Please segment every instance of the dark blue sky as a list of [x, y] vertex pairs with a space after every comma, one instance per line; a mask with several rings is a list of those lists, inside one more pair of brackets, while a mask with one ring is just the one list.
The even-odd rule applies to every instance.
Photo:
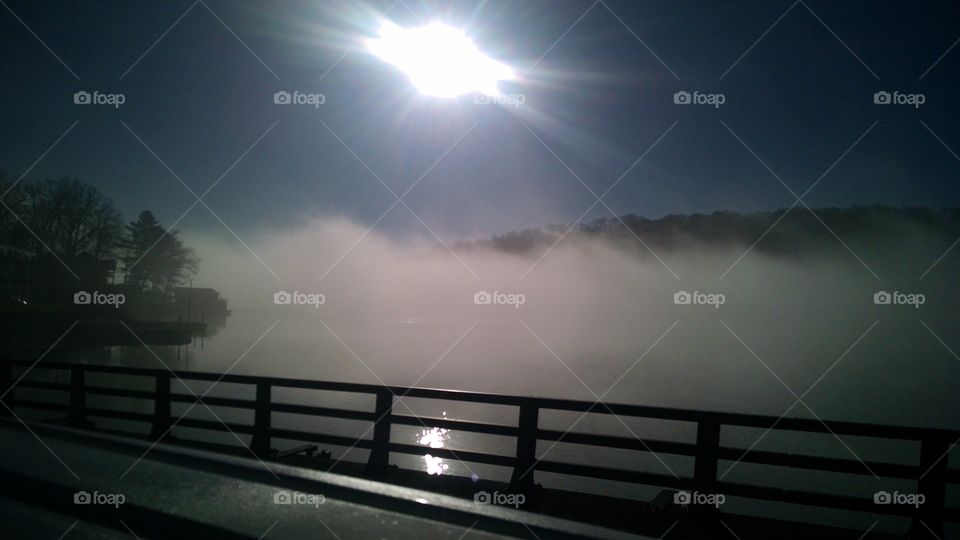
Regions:
[[[811, 207], [872, 204], [948, 206], [960, 204], [960, 163], [920, 121], [957, 152], [960, 148], [959, 46], [938, 60], [960, 37], [960, 5], [955, 2], [763, 2], [613, 1], [432, 2], [412, 0], [394, 6], [385, 16], [405, 26], [437, 19], [467, 29], [483, 51], [523, 72], [535, 65], [520, 81], [503, 89], [526, 96], [521, 108], [475, 104], [471, 96], [448, 102], [418, 95], [401, 73], [365, 52], [362, 44], [342, 56], [359, 38], [371, 37], [392, 2], [369, 3], [268, 1], [70, 2], [3, 0], [10, 9], [0, 9], [0, 120], [0, 168], [19, 178], [75, 121], [80, 121], [31, 171], [28, 178], [70, 174], [91, 182], [113, 199], [128, 218], [148, 207], [169, 225], [196, 200], [120, 122], [126, 123], [197, 195], [204, 191], [273, 125], [277, 123], [203, 200], [236, 232], [287, 226], [303, 215], [344, 215], [367, 225], [379, 219], [395, 199], [344, 144], [399, 195], [463, 136], [404, 199], [417, 216], [447, 240], [576, 220], [596, 199], [531, 133], [531, 129], [597, 194], [603, 192], [673, 124], [679, 122], [604, 199], [615, 212], [650, 216], [729, 209], [745, 211], [789, 206], [796, 200], [729, 132], [725, 124], [799, 195], [818, 178], [875, 122], [879, 122], [804, 199]], [[377, 225], [383, 232], [426, 234], [424, 227], [400, 204]], [[326, 102], [318, 108], [274, 105], [272, 97], [277, 90], [324, 93]], [[74, 105], [77, 90], [124, 94], [127, 102], [119, 108]], [[678, 90], [725, 94], [721, 108], [673, 104]], [[881, 90], [926, 96], [923, 106], [874, 105], [873, 94]], [[221, 224], [200, 204], [180, 223], [181, 228], [221, 230]], [[65, 63], [66, 68], [11, 14], [11, 10]], [[599, 204], [585, 219], [610, 214]], [[163, 38], [157, 41], [193, 4], [193, 8]]]

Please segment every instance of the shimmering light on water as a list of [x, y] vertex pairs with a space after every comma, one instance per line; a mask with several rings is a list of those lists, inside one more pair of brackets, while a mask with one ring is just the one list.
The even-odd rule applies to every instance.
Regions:
[[[449, 430], [435, 427], [422, 430], [419, 437], [418, 443], [433, 448], [443, 448], [445, 440], [448, 438], [447, 433]], [[444, 462], [443, 458], [435, 457], [427, 453], [423, 458], [428, 474], [435, 475], [443, 474], [450, 466]]]

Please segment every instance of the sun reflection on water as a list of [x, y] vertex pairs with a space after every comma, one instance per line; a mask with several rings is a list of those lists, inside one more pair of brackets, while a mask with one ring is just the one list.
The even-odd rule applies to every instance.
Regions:
[[[447, 429], [434, 427], [427, 429], [423, 429], [420, 434], [418, 440], [419, 444], [427, 446], [431, 448], [443, 448], [445, 442], [448, 438]], [[443, 458], [435, 457], [427, 453], [423, 458], [428, 474], [435, 475], [442, 475], [450, 466], [445, 463]]]

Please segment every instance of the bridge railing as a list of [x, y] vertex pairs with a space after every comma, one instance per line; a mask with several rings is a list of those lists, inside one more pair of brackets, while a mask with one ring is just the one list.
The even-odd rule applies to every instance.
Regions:
[[[512, 468], [511, 483], [519, 490], [532, 488], [536, 471], [796, 504], [910, 517], [937, 531], [944, 521], [960, 522], [960, 508], [945, 505], [946, 486], [960, 484], [960, 470], [949, 467], [949, 453], [960, 439], [960, 431], [759, 415], [446, 390], [241, 375], [114, 366], [45, 362], [36, 365], [19, 361], [0, 364], [0, 390], [5, 395], [0, 413], [9, 415], [16, 409], [60, 411], [71, 425], [89, 425], [89, 419], [98, 417], [148, 423], [153, 438], [164, 437], [173, 426], [250, 435], [250, 450], [268, 457], [272, 440], [291, 440], [370, 450], [367, 466], [375, 471], [387, 468], [392, 454], [423, 455], [423, 446], [402, 443], [391, 439], [392, 426], [427, 426], [465, 432], [510, 437], [517, 441], [514, 456], [431, 447], [430, 453], [438, 457]], [[804, 470], [903, 479], [915, 482], [915, 493], [925, 497], [923, 505], [878, 504], [871, 498], [725, 481], [717, 477], [719, 461], [741, 462]], [[911, 441], [919, 444], [919, 461], [909, 464], [818, 456], [722, 446], [720, 437], [724, 428], [756, 428], [768, 430], [856, 436], [885, 441]], [[697, 426], [695, 443], [541, 428], [541, 415], [546, 411], [563, 411], [684, 422]], [[693, 475], [688, 477], [600, 465], [537, 459], [537, 444], [542, 441], [631, 450], [693, 458]], [[398, 414], [393, 407], [398, 397], [516, 407], [518, 423], [513, 425]], [[273, 426], [272, 413], [288, 413], [372, 423], [372, 437], [357, 440], [353, 437]], [[316, 390], [365, 395], [373, 400], [373, 411], [296, 404], [273, 399], [276, 389]], [[252, 425], [173, 416], [172, 403], [201, 404], [253, 411]], [[171, 391], [174, 380], [220, 382], [252, 387], [254, 399], [203, 396]], [[91, 394], [153, 401], [153, 413], [91, 407], [86, 401]], [[152, 391], [89, 384], [90, 373], [152, 378]], [[19, 396], [26, 389], [67, 392], [67, 403], [52, 403]], [[51, 382], [22, 376], [33, 369], [69, 373], [68, 382]]]

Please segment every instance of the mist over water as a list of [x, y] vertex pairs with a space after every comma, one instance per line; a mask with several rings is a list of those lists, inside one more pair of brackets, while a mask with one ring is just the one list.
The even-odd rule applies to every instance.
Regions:
[[[232, 368], [231, 372], [438, 388], [707, 409], [794, 416], [944, 427], [957, 425], [960, 401], [951, 382], [959, 379], [960, 361], [948, 350], [957, 331], [956, 257], [946, 257], [919, 279], [951, 244], [907, 230], [901, 237], [846, 242], [853, 254], [835, 239], [832, 248], [781, 257], [748, 245], [691, 245], [675, 250], [654, 249], [662, 262], [648, 252], [625, 249], [601, 239], [570, 238], [547, 250], [517, 256], [486, 248], [447, 250], [430, 237], [403, 242], [344, 219], [314, 219], [295, 229], [244, 238], [255, 256], [231, 237], [186, 236], [205, 258], [195, 284], [215, 287], [229, 299], [233, 313], [226, 328], [190, 353], [190, 370], [221, 371]], [[874, 294], [880, 291], [924, 294], [922, 306], [874, 304]], [[325, 295], [322, 305], [275, 305], [273, 295], [279, 291]], [[676, 292], [723, 294], [723, 305], [676, 305], [673, 299]], [[523, 305], [474, 304], [474, 294], [481, 291], [523, 295]], [[795, 401], [800, 395], [813, 412]]]

